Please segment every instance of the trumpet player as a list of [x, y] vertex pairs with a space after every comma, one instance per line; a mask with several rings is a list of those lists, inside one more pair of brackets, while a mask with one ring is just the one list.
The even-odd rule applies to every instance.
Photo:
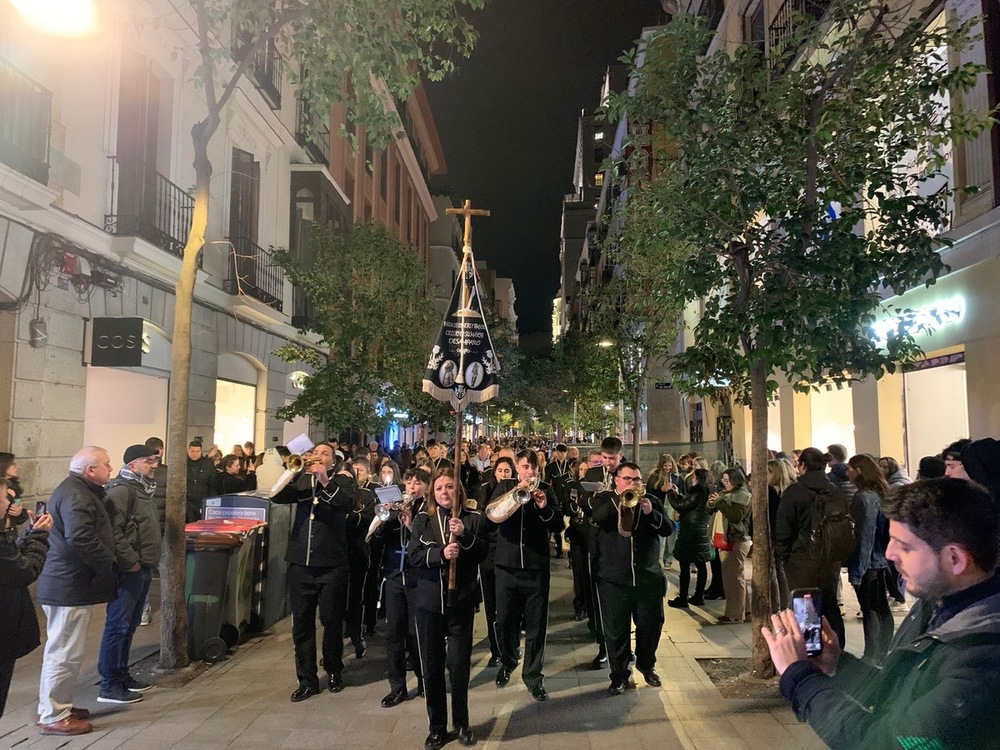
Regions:
[[549, 533], [561, 533], [564, 523], [558, 500], [550, 485], [538, 482], [538, 458], [534, 450], [526, 449], [518, 452], [515, 464], [518, 479], [499, 482], [493, 496], [492, 505], [509, 493], [529, 492], [528, 500], [498, 525], [495, 571], [497, 592], [497, 632], [501, 653], [501, 665], [496, 678], [497, 687], [506, 687], [518, 662], [517, 654], [522, 618], [525, 625], [525, 641], [522, 679], [536, 701], [548, 700], [542, 671], [547, 622], [550, 582]]
[[289, 484], [271, 498], [272, 502], [296, 504], [286, 559], [288, 563], [287, 583], [293, 620], [292, 629], [298, 687], [291, 695], [291, 702], [301, 702], [320, 692], [316, 659], [316, 611], [324, 628], [322, 646], [324, 666], [328, 673], [327, 686], [330, 692], [339, 693], [343, 688], [343, 637], [349, 570], [349, 555], [346, 528], [347, 514], [354, 508], [356, 483], [349, 466], [343, 462], [334, 467], [334, 450], [329, 443], [319, 443], [313, 450], [308, 463], [298, 480]]
[[636, 667], [650, 686], [659, 687], [662, 683], [655, 670], [656, 652], [664, 620], [663, 599], [666, 592], [666, 581], [658, 558], [659, 538], [670, 535], [673, 526], [665, 517], [662, 502], [657, 498], [643, 494], [642, 474], [636, 463], [624, 462], [618, 466], [613, 476], [613, 490], [597, 493], [592, 500], [592, 518], [598, 529], [596, 554], [592, 568], [597, 582], [598, 600], [610, 669], [610, 694], [619, 695], [632, 685], [629, 667], [631, 621], [635, 622], [635, 647]]
[[414, 512], [418, 512], [428, 490], [430, 477], [426, 470], [412, 469], [403, 474], [406, 493], [413, 499], [412, 505], [401, 509], [378, 527], [373, 536], [384, 541], [382, 598], [386, 612], [386, 645], [388, 661], [387, 670], [390, 692], [381, 701], [382, 708], [393, 708], [409, 698], [406, 681], [407, 654], [416, 673], [418, 684], [417, 695], [423, 695], [422, 673], [413, 632], [413, 614], [407, 556], [407, 549], [412, 533]]
[[[469, 723], [468, 690], [469, 686], [475, 607], [480, 598], [477, 578], [478, 566], [487, 553], [487, 523], [482, 514], [466, 503], [464, 489], [451, 467], [437, 471], [432, 481], [430, 501], [416, 516], [408, 550], [412, 582], [416, 638], [423, 668], [430, 733], [425, 742], [425, 750], [438, 750], [449, 740], [445, 666], [450, 677], [452, 718], [455, 731], [461, 744], [469, 747], [476, 742]], [[455, 567], [455, 589], [450, 591], [449, 576], [452, 563]]]

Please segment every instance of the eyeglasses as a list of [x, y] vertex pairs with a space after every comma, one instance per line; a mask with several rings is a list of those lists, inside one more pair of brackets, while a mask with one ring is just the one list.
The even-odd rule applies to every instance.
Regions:
[[617, 478], [627, 483], [641, 483], [642, 479], [641, 476], [623, 476], [621, 475]]

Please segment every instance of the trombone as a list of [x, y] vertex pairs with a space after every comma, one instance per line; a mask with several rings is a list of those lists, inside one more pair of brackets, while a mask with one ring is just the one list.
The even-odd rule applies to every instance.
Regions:
[[630, 489], [625, 491], [621, 494], [618, 509], [619, 516], [618, 521], [618, 533], [625, 538], [630, 538], [637, 519], [636, 509], [639, 504], [642, 497], [639, 492]]
[[493, 522], [498, 524], [510, 518], [518, 509], [531, 501], [533, 492], [539, 488], [540, 479], [536, 476], [528, 479], [524, 487], [518, 486], [498, 498], [489, 504], [486, 509], [486, 516]]

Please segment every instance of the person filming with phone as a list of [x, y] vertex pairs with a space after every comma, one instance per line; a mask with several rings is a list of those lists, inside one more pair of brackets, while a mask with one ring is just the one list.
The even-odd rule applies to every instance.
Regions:
[[772, 615], [772, 628], [761, 629], [775, 666], [781, 676], [780, 687], [800, 721], [806, 721], [831, 748], [1000, 748], [1000, 615], [1000, 512], [992, 495], [982, 486], [964, 479], [939, 478], [898, 487], [886, 500], [883, 510], [889, 521], [890, 539], [886, 553], [906, 582], [906, 590], [918, 599], [900, 627], [881, 668], [843, 651], [828, 621], [823, 617], [820, 650], [807, 648], [797, 614], [806, 610], [802, 607]]

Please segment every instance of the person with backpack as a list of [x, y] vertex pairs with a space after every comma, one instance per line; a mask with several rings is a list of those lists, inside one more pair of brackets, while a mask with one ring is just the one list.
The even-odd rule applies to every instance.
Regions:
[[777, 512], [774, 538], [775, 558], [784, 566], [789, 590], [812, 588], [820, 591], [822, 613], [828, 620], [842, 647], [845, 642], [844, 621], [837, 602], [837, 589], [841, 566], [853, 551], [856, 544], [853, 519], [850, 514], [850, 501], [827, 477], [825, 472], [830, 456], [811, 446], [801, 452], [797, 464], [801, 476], [782, 493]]

